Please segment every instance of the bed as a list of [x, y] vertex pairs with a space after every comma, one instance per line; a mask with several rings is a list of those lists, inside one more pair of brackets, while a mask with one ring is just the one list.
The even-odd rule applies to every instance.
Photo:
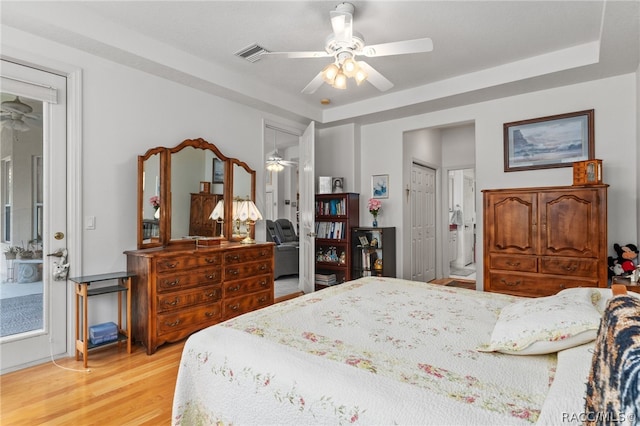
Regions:
[[[518, 297], [389, 278], [366, 277], [264, 308], [197, 332], [186, 341], [180, 364], [173, 404], [172, 424], [333, 424], [582, 424], [585, 400], [585, 386], [592, 362], [595, 336], [610, 289], [572, 289], [557, 298], [522, 299]], [[563, 329], [547, 324], [559, 315], [569, 315], [561, 321]]]

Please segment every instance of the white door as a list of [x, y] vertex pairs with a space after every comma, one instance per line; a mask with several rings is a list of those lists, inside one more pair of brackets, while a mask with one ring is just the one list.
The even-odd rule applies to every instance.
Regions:
[[464, 236], [464, 242], [463, 253], [464, 257], [463, 262], [465, 266], [474, 262], [474, 226], [475, 202], [474, 179], [468, 176], [464, 176], [463, 190], [464, 216], [464, 228], [463, 232]]
[[300, 193], [300, 230], [299, 234], [300, 244], [300, 258], [299, 289], [305, 293], [310, 293], [314, 291], [315, 275], [315, 201], [314, 148], [314, 143], [315, 123], [312, 121], [300, 138], [300, 161], [299, 165]]
[[413, 163], [411, 173], [410, 201], [411, 205], [411, 280], [417, 281], [428, 282], [435, 279], [436, 250], [435, 227], [435, 192], [436, 170]]
[[[0, 371], [6, 372], [55, 356], [66, 353], [67, 281], [53, 281], [52, 274], [53, 264], [58, 258], [45, 255], [66, 247], [66, 78], [2, 60], [0, 92], [3, 102], [20, 100], [27, 107], [17, 104], [18, 112], [3, 115], [0, 154], [2, 161], [2, 247], [20, 246], [33, 252], [40, 249], [44, 256], [35, 253], [32, 259], [16, 259], [11, 262], [1, 259], [5, 263], [2, 278], [2, 328], [10, 322], [16, 323], [16, 317], [4, 317], [18, 310], [29, 313], [22, 322], [33, 322], [26, 330], [19, 327], [5, 330], [0, 338]], [[7, 106], [16, 109], [16, 102]]]

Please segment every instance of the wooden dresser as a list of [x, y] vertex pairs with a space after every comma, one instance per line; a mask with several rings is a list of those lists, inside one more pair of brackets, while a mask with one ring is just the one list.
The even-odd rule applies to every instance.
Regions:
[[238, 315], [273, 304], [274, 298], [274, 264], [273, 243], [261, 243], [250, 245], [223, 242], [220, 246], [201, 248], [180, 246], [126, 251], [128, 272], [136, 274], [132, 284], [132, 333], [134, 341], [140, 341], [146, 346], [147, 354], [152, 355], [160, 345], [182, 339], [194, 332]]
[[590, 185], [586, 186], [568, 186], [488, 190], [483, 190], [484, 236], [484, 290], [532, 297], [552, 295], [563, 289], [573, 287], [608, 287], [607, 244], [607, 185]]

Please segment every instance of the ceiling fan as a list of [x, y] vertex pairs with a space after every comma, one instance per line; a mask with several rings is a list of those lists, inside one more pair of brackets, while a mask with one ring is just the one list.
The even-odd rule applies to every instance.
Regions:
[[303, 89], [302, 93], [311, 94], [318, 90], [323, 83], [327, 83], [338, 89], [346, 89], [347, 78], [355, 78], [358, 85], [365, 81], [369, 82], [380, 91], [386, 91], [393, 87], [393, 83], [367, 63], [360, 60], [356, 61], [356, 56], [363, 56], [372, 58], [385, 56], [429, 52], [433, 50], [433, 41], [429, 38], [425, 38], [371, 45], [366, 45], [362, 36], [353, 31], [353, 15], [355, 8], [353, 4], [344, 2], [337, 5], [330, 15], [333, 32], [326, 40], [325, 51], [275, 52], [266, 51], [262, 54], [273, 56], [283, 56], [287, 58], [315, 58], [334, 57], [334, 62], [327, 66]]
[[293, 161], [286, 160], [281, 156], [279, 154], [277, 150], [276, 143], [276, 132], [274, 132], [274, 151], [267, 157], [266, 164], [266, 170], [278, 172], [284, 170], [284, 166], [289, 167], [297, 165], [297, 163]]
[[37, 114], [32, 114], [33, 108], [20, 100], [17, 95], [14, 100], [5, 101], [0, 104], [0, 122], [3, 127], [7, 127], [20, 132], [28, 131], [33, 127], [39, 126], [41, 122], [41, 117]]

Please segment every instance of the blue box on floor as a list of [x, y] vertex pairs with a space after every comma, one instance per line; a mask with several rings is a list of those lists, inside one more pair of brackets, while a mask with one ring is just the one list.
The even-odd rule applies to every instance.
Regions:
[[91, 343], [95, 345], [105, 343], [116, 341], [118, 337], [118, 329], [116, 324], [112, 322], [108, 322], [89, 327], [89, 336]]

